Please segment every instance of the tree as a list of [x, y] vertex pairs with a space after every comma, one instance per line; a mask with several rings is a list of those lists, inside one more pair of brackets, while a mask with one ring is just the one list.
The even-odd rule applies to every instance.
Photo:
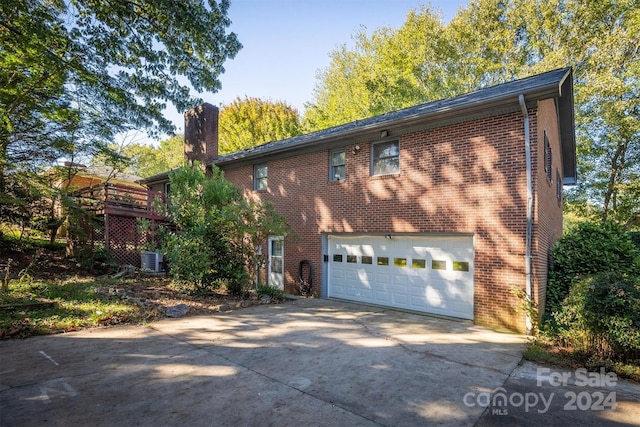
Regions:
[[327, 68], [319, 72], [313, 101], [306, 104], [305, 125], [309, 130], [318, 130], [410, 106], [447, 93], [442, 86], [444, 79], [442, 61], [448, 51], [448, 47], [443, 37], [444, 28], [439, 13], [426, 5], [420, 12], [410, 11], [406, 22], [400, 29], [382, 28], [375, 30], [369, 38], [366, 27], [362, 27], [353, 37], [354, 47], [350, 50], [345, 43], [330, 54], [331, 62]]
[[171, 0], [94, 1], [90, 0], [5, 0], [0, 6], [0, 176], [1, 210], [22, 202], [17, 194], [8, 193], [8, 180], [18, 179], [20, 174], [8, 176], [20, 170], [36, 171], [43, 165], [50, 165], [62, 157], [71, 159], [81, 155], [111, 154], [108, 145], [116, 135], [134, 129], [145, 129], [154, 134], [173, 132], [173, 124], [162, 115], [166, 104], [170, 102], [181, 112], [201, 101], [190, 95], [190, 86], [199, 91], [215, 91], [220, 88], [219, 75], [224, 71], [223, 62], [237, 53], [241, 46], [234, 33], [225, 33], [230, 22], [227, 16], [229, 1]]
[[407, 106], [448, 97], [528, 75], [570, 65], [574, 71], [579, 186], [569, 191], [568, 198], [574, 211], [590, 215], [596, 210], [601, 220], [613, 219], [629, 228], [640, 228], [640, 119], [640, 2], [636, 0], [474, 0], [447, 25], [443, 25], [437, 13], [427, 7], [409, 13], [406, 22], [399, 30], [381, 29], [368, 36], [362, 31], [356, 35], [354, 49], [343, 46], [331, 53], [331, 64], [319, 76], [312, 103], [307, 104], [305, 122], [310, 129], [318, 129], [379, 114]]
[[219, 150], [221, 154], [231, 153], [272, 141], [284, 139], [301, 134], [301, 127], [297, 110], [281, 101], [272, 102], [250, 97], [242, 99], [238, 98], [228, 105], [222, 105], [219, 118]]
[[196, 162], [193, 168], [184, 166], [170, 174], [171, 195], [166, 204], [159, 203], [156, 209], [172, 223], [172, 227], [160, 227], [161, 251], [169, 261], [172, 274], [177, 282], [203, 290], [218, 286], [225, 281], [230, 290], [238, 293], [246, 285], [249, 272], [259, 258], [257, 248], [269, 234], [286, 234], [286, 226], [283, 218], [275, 213], [271, 205], [246, 201], [235, 186], [224, 178], [223, 172], [214, 166], [209, 178]]
[[119, 157], [107, 156], [98, 156], [92, 159], [92, 164], [99, 166], [107, 166], [123, 172], [146, 178], [170, 170], [178, 168], [184, 165], [184, 135], [177, 135], [161, 140], [157, 146], [145, 143], [134, 142], [127, 138], [124, 138], [121, 143], [114, 143], [109, 145], [110, 149], [117, 153]]

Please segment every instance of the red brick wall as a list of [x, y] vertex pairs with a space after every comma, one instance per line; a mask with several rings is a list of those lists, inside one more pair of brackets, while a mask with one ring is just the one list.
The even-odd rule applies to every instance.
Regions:
[[[519, 303], [510, 291], [514, 287], [525, 288], [526, 179], [523, 117], [521, 113], [510, 113], [494, 117], [430, 130], [399, 135], [400, 147], [400, 174], [371, 178], [370, 171], [371, 144], [361, 144], [358, 153], [352, 153], [353, 146], [346, 146], [346, 180], [338, 182], [328, 182], [329, 150], [268, 161], [268, 191], [257, 192], [252, 189], [253, 165], [225, 169], [226, 177], [241, 188], [247, 197], [271, 202], [279, 213], [287, 218], [294, 233], [285, 240], [285, 290], [292, 292], [296, 289], [299, 260], [307, 258], [315, 264], [314, 288], [320, 294], [322, 264], [321, 233], [340, 232], [360, 232], [473, 233], [475, 250], [475, 322], [497, 328], [523, 331], [525, 314], [516, 311]], [[541, 299], [546, 281], [546, 249], [561, 225], [551, 224], [561, 213], [556, 207], [552, 212], [547, 209], [549, 195], [545, 192], [538, 204], [535, 233], [536, 250], [545, 250], [543, 264], [535, 253], [537, 294]], [[533, 158], [540, 158], [535, 146], [539, 138], [537, 111], [530, 108]], [[548, 103], [544, 103], [544, 127], [555, 123]], [[555, 148], [554, 167], [559, 166], [559, 148]], [[549, 235], [542, 229], [552, 226], [553, 231]]]
[[[534, 217], [533, 239], [532, 243], [534, 256], [533, 260], [534, 276], [534, 298], [539, 307], [539, 315], [544, 312], [549, 254], [554, 243], [562, 234], [562, 200], [556, 197], [557, 172], [560, 176], [560, 184], [562, 180], [562, 162], [557, 112], [554, 100], [546, 100], [539, 103], [536, 136], [531, 140], [536, 144], [534, 168], [534, 186], [536, 190]], [[544, 167], [544, 139], [545, 131], [550, 144], [552, 154], [551, 181], [547, 178]]]
[[190, 164], [198, 160], [204, 169], [210, 160], [218, 157], [218, 123], [219, 109], [211, 104], [205, 103], [190, 110], [185, 113], [185, 143], [184, 152], [186, 161]]

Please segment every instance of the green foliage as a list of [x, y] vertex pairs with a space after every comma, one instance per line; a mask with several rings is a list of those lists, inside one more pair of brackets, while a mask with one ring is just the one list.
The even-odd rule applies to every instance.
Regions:
[[378, 29], [369, 34], [363, 28], [353, 38], [353, 47], [342, 46], [330, 53], [331, 64], [319, 73], [313, 100], [306, 104], [305, 125], [309, 130], [317, 130], [395, 110], [404, 107], [457, 95], [495, 84], [569, 65], [574, 69], [577, 145], [579, 185], [569, 190], [568, 198], [587, 218], [620, 222], [628, 229], [640, 228], [640, 121], [636, 119], [640, 106], [640, 51], [637, 47], [640, 30], [640, 11], [637, 0], [579, 1], [571, 0], [473, 0], [445, 26], [439, 13], [428, 6], [409, 13], [401, 29]]
[[330, 54], [331, 62], [327, 68], [321, 71], [314, 92], [314, 100], [306, 104], [305, 127], [309, 130], [318, 130], [406, 107], [430, 100], [448, 96], [456, 92], [456, 88], [447, 87], [447, 59], [452, 52], [443, 36], [444, 26], [436, 12], [426, 5], [419, 12], [411, 11], [407, 16], [407, 21], [400, 29], [382, 28], [376, 30], [369, 36], [364, 26], [353, 37], [353, 49], [344, 44]]
[[177, 282], [191, 286], [200, 291], [218, 287], [223, 281], [231, 292], [240, 293], [248, 281], [248, 273], [258, 258], [255, 248], [271, 233], [280, 234], [284, 233], [284, 220], [268, 205], [246, 201], [232, 184], [224, 178], [223, 172], [214, 166], [210, 177], [206, 176], [197, 163], [193, 168], [184, 167], [170, 174], [171, 188], [171, 196], [166, 205], [159, 203], [156, 209], [172, 223], [172, 227], [162, 226], [158, 230], [161, 243], [160, 250], [168, 260], [172, 274]]
[[[12, 281], [8, 293], [0, 293], [0, 304], [16, 305], [15, 309], [5, 309], [0, 312], [0, 339], [72, 331], [82, 327], [95, 326], [100, 324], [119, 323], [130, 318], [142, 319], [149, 316], [143, 308], [119, 298], [114, 300], [112, 296], [96, 292], [96, 287], [100, 285], [110, 286], [112, 282], [97, 282], [93, 280], [34, 280], [27, 275], [19, 280]], [[55, 303], [52, 307], [36, 308], [38, 307], [22, 308], [20, 304], [38, 302], [42, 300]]]
[[245, 99], [238, 98], [228, 105], [222, 105], [219, 120], [219, 153], [224, 154], [239, 151], [268, 142], [284, 139], [301, 134], [301, 127], [297, 111], [284, 102], [277, 102], [265, 101], [258, 98], [245, 97]]
[[285, 295], [283, 290], [267, 285], [260, 285], [257, 289], [257, 293], [259, 297], [268, 296], [276, 300], [284, 300]]
[[176, 228], [175, 233], [166, 228], [159, 229], [162, 243], [161, 250], [169, 262], [172, 274], [177, 281], [192, 284], [198, 289], [213, 288], [217, 279], [242, 280], [242, 264], [232, 256], [231, 250], [227, 237], [227, 232], [235, 211], [235, 205], [240, 199], [240, 195], [233, 185], [224, 179], [221, 172], [217, 169], [209, 180], [200, 167], [189, 168], [183, 167], [170, 175], [172, 192], [167, 204], [158, 206], [159, 212], [167, 217]]
[[105, 166], [110, 167], [122, 172], [139, 176], [145, 178], [170, 170], [178, 168], [184, 165], [184, 135], [175, 135], [175, 136], [161, 140], [157, 146], [141, 143], [131, 142], [129, 138], [125, 138], [121, 144], [110, 144], [109, 147], [118, 156], [97, 156], [92, 160], [92, 164], [99, 166]]
[[118, 157], [109, 146], [115, 136], [134, 129], [146, 130], [154, 134], [173, 132], [175, 126], [162, 115], [168, 101], [182, 112], [199, 103], [199, 99], [189, 95], [192, 87], [198, 92], [219, 90], [220, 86], [218, 76], [224, 71], [222, 65], [227, 58], [234, 56], [241, 47], [234, 33], [227, 33], [229, 1], [177, 0], [144, 0], [128, 2], [81, 0], [59, 1], [37, 0], [6, 0], [0, 3], [0, 172], [0, 220], [10, 220], [17, 224], [27, 216], [22, 209], [29, 205], [31, 184], [25, 174], [36, 174], [61, 159], [89, 158], [99, 154]]
[[531, 335], [536, 335], [539, 327], [539, 313], [537, 304], [531, 299], [527, 296], [526, 291], [515, 286], [512, 286], [511, 292], [520, 302], [520, 307], [518, 307], [518, 311], [522, 311], [526, 313], [528, 318], [531, 323]]
[[578, 224], [561, 238], [556, 244], [552, 251], [551, 256], [552, 265], [549, 274], [549, 283], [547, 287], [547, 313], [557, 311], [572, 287], [576, 282], [589, 275], [601, 272], [613, 271], [633, 273], [639, 271], [640, 251], [633, 244], [622, 226], [612, 222], [600, 223], [583, 222]]
[[613, 271], [582, 277], [573, 286], [560, 311], [553, 313], [562, 339], [577, 350], [602, 358], [606, 357], [624, 360], [636, 359], [640, 358], [640, 277]]
[[0, 223], [0, 253], [9, 253], [13, 252], [20, 253], [34, 253], [39, 250], [46, 249], [50, 251], [63, 252], [66, 248], [66, 243], [62, 242], [56, 242], [52, 245], [49, 239], [41, 238], [30, 233], [28, 236], [20, 233], [20, 230], [15, 230]]

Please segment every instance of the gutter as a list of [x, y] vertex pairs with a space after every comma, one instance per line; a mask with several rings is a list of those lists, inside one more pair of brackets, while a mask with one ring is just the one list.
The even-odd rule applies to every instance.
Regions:
[[[519, 102], [524, 118], [525, 153], [526, 161], [526, 176], [527, 198], [527, 209], [526, 214], [527, 222], [526, 226], [525, 257], [526, 291], [526, 304], [532, 301], [532, 267], [531, 250], [532, 232], [533, 208], [532, 166], [530, 132], [530, 121], [526, 105], [523, 94], [519, 94]], [[528, 310], [526, 310], [526, 331], [527, 335], [531, 335], [533, 321]]]

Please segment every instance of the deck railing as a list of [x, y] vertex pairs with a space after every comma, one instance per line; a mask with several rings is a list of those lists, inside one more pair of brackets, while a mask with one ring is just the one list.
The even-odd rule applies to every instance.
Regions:
[[112, 184], [108, 183], [99, 186], [80, 189], [73, 194], [81, 200], [80, 204], [86, 208], [94, 211], [98, 214], [114, 214], [124, 216], [129, 216], [146, 218], [151, 219], [164, 219], [156, 211], [154, 207], [155, 200], [159, 198], [162, 202], [166, 201], [164, 193], [157, 191], [153, 191], [117, 184]]

